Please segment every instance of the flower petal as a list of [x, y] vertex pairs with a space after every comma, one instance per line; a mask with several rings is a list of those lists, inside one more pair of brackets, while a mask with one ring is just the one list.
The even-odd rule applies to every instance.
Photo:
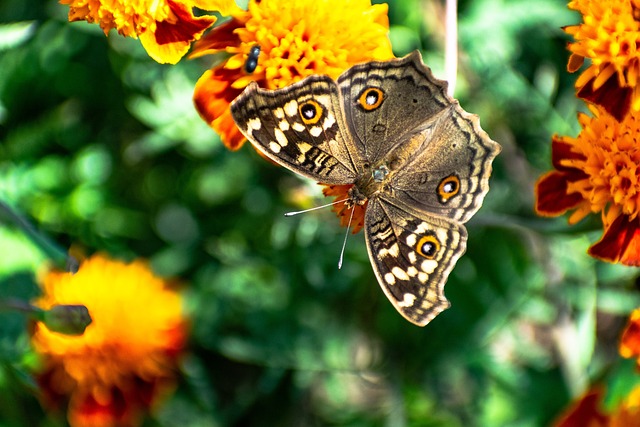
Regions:
[[584, 62], [584, 57], [580, 55], [573, 53], [570, 57], [567, 66], [567, 71], [571, 73], [575, 72], [576, 71], [581, 67]]
[[565, 141], [564, 137], [552, 136], [552, 163], [555, 169], [567, 172], [571, 171], [576, 173], [581, 172], [577, 169], [568, 167], [562, 164], [562, 160], [581, 160], [585, 159], [584, 155], [573, 152], [571, 144]]
[[633, 266], [640, 266], [640, 219], [637, 217], [631, 221], [627, 215], [619, 215], [617, 219], [607, 228], [601, 240], [589, 248], [588, 253], [592, 256], [610, 262]]
[[567, 194], [567, 190], [569, 178], [569, 174], [564, 172], [552, 171], [542, 176], [536, 184], [535, 193], [536, 202], [535, 207], [536, 213], [542, 216], [557, 216], [562, 214], [568, 210], [576, 207], [584, 198], [578, 193]]
[[603, 413], [600, 407], [601, 402], [604, 396], [604, 387], [596, 386], [584, 394], [580, 399], [572, 404], [553, 424], [554, 427], [576, 427], [580, 426], [599, 427], [604, 427], [608, 425], [609, 417]]
[[216, 26], [203, 37], [195, 43], [189, 58], [193, 59], [204, 55], [216, 53], [224, 50], [228, 47], [238, 47], [241, 42], [236, 30], [244, 26], [244, 22], [236, 17], [235, 18]]
[[232, 150], [237, 150], [244, 144], [245, 139], [235, 124], [231, 115], [229, 106], [232, 100], [242, 92], [242, 89], [234, 89], [231, 84], [241, 76], [242, 72], [238, 70], [230, 70], [223, 67], [217, 67], [213, 69], [206, 71], [201, 77], [196, 84], [194, 92], [194, 103], [200, 115], [220, 136], [225, 146]]
[[212, 16], [195, 17], [190, 9], [187, 9], [184, 5], [168, 0], [169, 5], [177, 20], [168, 20], [157, 22], [155, 34], [147, 31], [140, 35], [141, 42], [145, 49], [152, 58], [160, 63], [167, 63], [176, 64], [188, 51], [192, 41], [199, 39], [203, 32], [215, 22], [216, 18]]
[[596, 89], [594, 87], [594, 82], [595, 78], [590, 80], [578, 91], [577, 96], [602, 107], [618, 121], [622, 121], [630, 109], [632, 96], [632, 90], [628, 87], [621, 87], [618, 79], [616, 75], [611, 75], [601, 86]]

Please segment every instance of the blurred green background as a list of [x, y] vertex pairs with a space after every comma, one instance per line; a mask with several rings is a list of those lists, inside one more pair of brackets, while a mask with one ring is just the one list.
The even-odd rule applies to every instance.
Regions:
[[[538, 426], [548, 424], [565, 405], [595, 379], [638, 381], [631, 362], [621, 362], [616, 347], [628, 313], [640, 304], [635, 269], [603, 264], [588, 257], [585, 251], [602, 233], [597, 217], [568, 228], [566, 220], [537, 218], [532, 209], [534, 180], [550, 168], [551, 134], [578, 135], [576, 112], [586, 108], [574, 95], [575, 77], [566, 73], [568, 38], [560, 28], [580, 20], [561, 0], [476, 0], [459, 2], [459, 72], [456, 96], [466, 110], [480, 115], [483, 128], [502, 145], [483, 209], [468, 223], [469, 248], [450, 276], [445, 292], [453, 306], [424, 328], [415, 327], [399, 316], [378, 287], [368, 260], [362, 232], [348, 240], [343, 269], [336, 269], [344, 230], [329, 209], [286, 219], [282, 213], [323, 203], [319, 187], [261, 159], [249, 145], [232, 154], [194, 111], [191, 100], [195, 80], [210, 66], [208, 57], [171, 66], [153, 63], [138, 42], [112, 34], [107, 39], [97, 25], [66, 22], [68, 8], [53, 1], [7, 0], [0, 3], [0, 196], [61, 245], [89, 253], [104, 251], [122, 259], [149, 258], [158, 274], [183, 280], [193, 327], [178, 391], [146, 421], [146, 426]], [[0, 313], [0, 426], [59, 426], [65, 419], [48, 417], [37, 402], [27, 368], [34, 363], [23, 315]], [[418, 48], [437, 76], [443, 77], [443, 3], [439, 1], [389, 1], [392, 43], [397, 57]], [[33, 277], [45, 256], [15, 228], [0, 226], [0, 295], [28, 299], [38, 294]]]

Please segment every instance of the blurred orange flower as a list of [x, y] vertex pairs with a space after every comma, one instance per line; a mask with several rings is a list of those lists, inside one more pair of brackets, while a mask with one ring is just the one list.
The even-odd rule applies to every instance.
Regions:
[[629, 394], [623, 397], [614, 409], [609, 412], [604, 409], [603, 401], [606, 394], [606, 389], [602, 386], [594, 386], [592, 389], [587, 391], [583, 396], [573, 403], [557, 418], [553, 424], [554, 427], [631, 427], [640, 425], [640, 387], [633, 388]]
[[588, 249], [590, 255], [609, 262], [635, 266], [640, 265], [640, 166], [640, 112], [631, 111], [620, 123], [601, 107], [590, 106], [593, 117], [586, 114], [578, 114], [582, 130], [577, 138], [554, 136], [552, 142], [552, 159], [555, 170], [543, 175], [536, 184], [536, 212], [543, 216], [557, 216], [569, 210], [574, 210], [569, 219], [569, 224], [575, 224], [590, 213], [601, 213], [604, 230], [602, 238]]
[[627, 325], [622, 336], [619, 349], [621, 356], [628, 358], [637, 357], [639, 366], [640, 366], [640, 309], [636, 309], [631, 314]]
[[235, 5], [234, 0], [72, 0], [60, 0], [60, 3], [69, 5], [69, 21], [85, 20], [90, 23], [97, 22], [106, 34], [114, 28], [123, 36], [139, 39], [151, 58], [160, 63], [177, 63], [188, 51], [192, 42], [200, 38], [204, 31], [216, 21], [215, 16], [194, 16], [192, 11], [194, 7], [208, 11], [218, 11], [224, 14], [229, 12]]
[[43, 296], [33, 303], [44, 310], [56, 305], [82, 304], [88, 308], [92, 321], [83, 335], [73, 336], [52, 332], [41, 322], [36, 323], [32, 339], [35, 350], [42, 358], [42, 370], [36, 375], [46, 404], [59, 408], [68, 402], [68, 420], [72, 426], [140, 426], [144, 413], [174, 386], [178, 359], [186, 340], [187, 323], [182, 311], [181, 295], [169, 289], [167, 282], [155, 276], [144, 261], [135, 261], [128, 264], [97, 255], [84, 261], [76, 274], [51, 270], [42, 277]]
[[[231, 55], [202, 76], [197, 83], [194, 94], [194, 102], [201, 116], [220, 136], [224, 144], [231, 150], [238, 150], [246, 142], [232, 119], [229, 108], [230, 103], [253, 80], [263, 87], [272, 89], [284, 87], [311, 74], [325, 74], [335, 78], [352, 65], [371, 60], [385, 60], [393, 57], [388, 36], [389, 27], [386, 4], [371, 5], [370, 0], [304, 0], [300, 1], [250, 0], [247, 11], [239, 10], [232, 13], [232, 19], [214, 28], [194, 46], [193, 57], [224, 52]], [[247, 71], [246, 62], [259, 45], [260, 49], [256, 66]]]
[[621, 121], [630, 109], [635, 112], [640, 111], [640, 87], [638, 83], [640, 71], [640, 50], [638, 50], [638, 41], [640, 37], [640, 0], [574, 0], [569, 3], [569, 7], [583, 14], [583, 20], [581, 24], [565, 27], [564, 31], [573, 36], [575, 41], [569, 44], [569, 49], [572, 53], [568, 63], [568, 72], [576, 72], [582, 65], [585, 58], [591, 59], [591, 64], [577, 79], [578, 96], [603, 107], [609, 114]]

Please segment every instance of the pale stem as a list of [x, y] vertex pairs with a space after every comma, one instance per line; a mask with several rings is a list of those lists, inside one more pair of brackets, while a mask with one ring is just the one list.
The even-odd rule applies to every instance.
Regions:
[[455, 90], [457, 75], [457, 68], [458, 50], [457, 45], [458, 41], [457, 26], [457, 0], [446, 0], [445, 21], [445, 75], [448, 82], [448, 93], [452, 98]]

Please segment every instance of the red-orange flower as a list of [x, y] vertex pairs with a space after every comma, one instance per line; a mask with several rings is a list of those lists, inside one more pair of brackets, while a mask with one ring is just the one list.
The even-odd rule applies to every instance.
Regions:
[[[232, 13], [232, 19], [215, 28], [195, 45], [193, 57], [224, 52], [231, 55], [202, 76], [197, 83], [194, 94], [194, 102], [201, 116], [220, 136], [224, 144], [231, 150], [239, 149], [245, 140], [233, 121], [229, 109], [229, 103], [252, 81], [257, 81], [260, 86], [272, 89], [286, 86], [306, 76], [314, 74], [326, 74], [334, 78], [352, 65], [370, 60], [385, 60], [393, 57], [388, 36], [387, 4], [371, 5], [370, 0], [307, 0], [284, 2], [273, 0], [250, 0], [247, 11], [238, 10]], [[261, 47], [255, 70], [248, 72], [244, 67], [250, 52], [257, 46]]]
[[602, 107], [618, 120], [622, 120], [630, 109], [636, 112], [640, 111], [640, 86], [638, 81], [640, 73], [640, 51], [638, 47], [640, 39], [640, 0], [574, 0], [569, 3], [569, 7], [580, 12], [583, 16], [582, 24], [565, 27], [565, 31], [576, 40], [568, 45], [572, 55], [568, 63], [568, 72], [576, 72], [581, 66], [586, 58], [592, 62], [576, 81], [579, 96]]
[[60, 0], [61, 4], [66, 4], [70, 7], [68, 19], [72, 21], [84, 20], [91, 23], [97, 22], [107, 35], [111, 29], [115, 29], [123, 36], [135, 38], [139, 37], [143, 46], [151, 57], [159, 63], [176, 63], [186, 54], [190, 47], [192, 42], [200, 38], [204, 31], [212, 25], [217, 19], [213, 16], [205, 16], [195, 17], [192, 11], [194, 7], [209, 11], [228, 12], [236, 4], [231, 0], [66, 0]]
[[168, 288], [168, 283], [154, 275], [145, 262], [137, 261], [127, 264], [98, 255], [84, 261], [76, 274], [51, 270], [42, 278], [43, 296], [34, 304], [44, 309], [57, 305], [83, 304], [89, 311], [92, 321], [83, 334], [74, 336], [51, 332], [43, 323], [37, 322], [32, 338], [35, 351], [42, 356], [42, 368], [37, 375], [46, 404], [58, 408], [68, 403], [68, 420], [72, 426], [135, 426], [141, 424], [144, 413], [165, 394], [173, 388], [179, 355], [186, 339], [186, 321], [182, 312], [180, 295]]
[[552, 155], [554, 170], [541, 177], [536, 186], [536, 212], [544, 216], [557, 216], [569, 210], [575, 210], [569, 218], [570, 225], [578, 222], [590, 213], [601, 213], [605, 233], [599, 241], [589, 248], [589, 254], [609, 262], [640, 266], [640, 167], [640, 112], [631, 111], [620, 123], [600, 107], [592, 106], [593, 117], [581, 113], [578, 120], [583, 128], [577, 138], [554, 136], [552, 143]]

